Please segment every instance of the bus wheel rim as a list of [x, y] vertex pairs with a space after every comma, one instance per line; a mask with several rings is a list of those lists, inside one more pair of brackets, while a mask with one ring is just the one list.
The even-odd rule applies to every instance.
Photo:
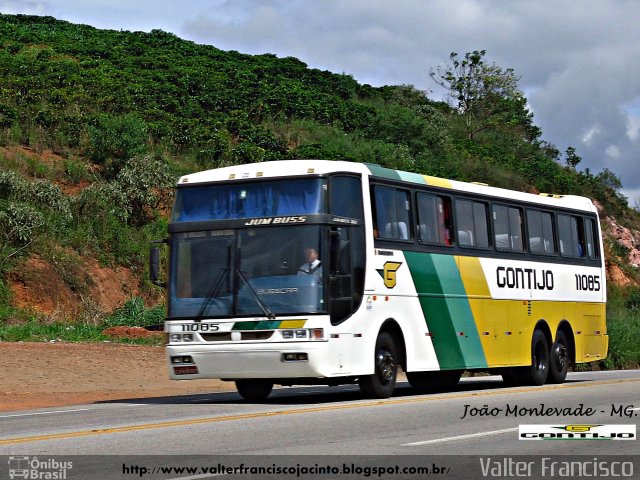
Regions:
[[543, 348], [540, 342], [536, 346], [534, 354], [534, 362], [536, 372], [543, 375], [547, 368], [546, 363], [544, 360]]
[[556, 366], [559, 371], [562, 371], [568, 364], [568, 354], [565, 345], [558, 343], [554, 349], [554, 354]]
[[385, 383], [389, 382], [393, 379], [395, 368], [395, 361], [392, 354], [386, 350], [379, 351], [377, 356], [377, 360], [379, 375], [380, 379]]

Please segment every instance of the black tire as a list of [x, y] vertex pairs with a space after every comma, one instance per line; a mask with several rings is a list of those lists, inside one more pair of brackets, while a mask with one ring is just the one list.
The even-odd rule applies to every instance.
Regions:
[[428, 392], [445, 391], [450, 390], [457, 385], [463, 372], [460, 370], [444, 370], [446, 371], [426, 372], [407, 372], [406, 375], [408, 381], [413, 388], [421, 392]]
[[522, 383], [537, 386], [542, 385], [546, 382], [549, 372], [550, 355], [549, 350], [548, 343], [545, 336], [541, 330], [535, 330], [533, 334], [531, 348], [531, 365], [526, 367], [521, 367]]
[[359, 386], [361, 391], [366, 397], [373, 398], [387, 398], [391, 396], [395, 388], [399, 360], [395, 344], [390, 334], [383, 332], [378, 335], [375, 346], [374, 359], [375, 369], [373, 375], [363, 376], [359, 378]]
[[550, 355], [550, 366], [549, 375], [547, 379], [547, 383], [564, 383], [567, 375], [571, 360], [569, 343], [565, 335], [562, 331], [558, 331], [556, 335], [556, 340], [552, 345]]
[[267, 380], [257, 379], [249, 379], [245, 380], [236, 380], [235, 382], [238, 393], [247, 401], [258, 402], [264, 401], [270, 394], [273, 388], [274, 383]]

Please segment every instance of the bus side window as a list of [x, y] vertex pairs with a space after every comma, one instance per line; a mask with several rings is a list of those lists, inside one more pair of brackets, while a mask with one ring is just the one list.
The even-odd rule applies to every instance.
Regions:
[[419, 192], [417, 196], [418, 230], [417, 234], [419, 242], [423, 244], [435, 244], [452, 246], [451, 225], [451, 198]]
[[594, 219], [588, 218], [585, 220], [586, 238], [586, 242], [587, 256], [591, 259], [595, 259], [599, 258], [598, 251], [597, 230]]
[[387, 240], [408, 240], [412, 238], [410, 220], [411, 216], [410, 211], [409, 192], [407, 191], [388, 187], [374, 186], [374, 198], [376, 217], [376, 221], [374, 231], [378, 232], [379, 238]]
[[481, 248], [485, 249], [489, 247], [488, 227], [487, 217], [487, 205], [481, 202], [466, 200], [456, 200], [456, 219], [457, 225], [458, 245], [462, 247]]
[[553, 215], [548, 212], [543, 212], [536, 210], [527, 209], [527, 220], [529, 247], [531, 253], [543, 255], [555, 255], [557, 250], [554, 236], [553, 221]]
[[579, 258], [585, 256], [585, 252], [584, 231], [582, 223], [582, 218], [571, 215], [562, 214], [558, 214], [558, 231], [560, 243], [560, 252], [562, 256]]
[[330, 190], [330, 212], [335, 215], [339, 215], [344, 217], [357, 219], [362, 221], [364, 217], [363, 212], [362, 187], [360, 178], [352, 176], [346, 176], [340, 175], [331, 177]]
[[502, 205], [493, 205], [493, 218], [495, 245], [497, 250], [503, 251], [523, 252], [523, 247], [522, 214], [520, 208], [509, 207]]

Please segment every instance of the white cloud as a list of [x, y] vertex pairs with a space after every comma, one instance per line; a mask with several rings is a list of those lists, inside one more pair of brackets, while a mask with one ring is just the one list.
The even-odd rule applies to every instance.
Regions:
[[616, 159], [621, 157], [621, 151], [619, 147], [615, 145], [610, 145], [610, 146], [606, 148], [606, 153], [608, 157]]
[[587, 146], [591, 146], [593, 143], [595, 137], [601, 132], [600, 128], [596, 126], [593, 126], [587, 130], [584, 134], [581, 139], [581, 142]]
[[48, 2], [43, 1], [17, 0], [2, 0], [0, 3], [0, 12], [6, 14], [45, 15], [49, 9]]

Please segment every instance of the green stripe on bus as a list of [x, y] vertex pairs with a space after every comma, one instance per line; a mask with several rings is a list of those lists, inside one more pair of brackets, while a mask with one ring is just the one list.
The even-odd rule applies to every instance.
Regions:
[[433, 255], [433, 260], [441, 282], [447, 303], [449, 313], [456, 331], [458, 341], [467, 367], [486, 368], [487, 364], [477, 327], [468, 299], [455, 257], [447, 255]]
[[232, 328], [233, 331], [242, 330], [268, 330], [277, 329], [282, 321], [270, 321], [266, 320], [264, 321], [252, 321], [236, 322]]
[[398, 171], [379, 166], [379, 165], [366, 163], [366, 165], [374, 176], [396, 180], [401, 180], [401, 177]]
[[399, 173], [401, 180], [414, 183], [425, 185], [426, 183], [424, 176], [420, 174], [415, 173], [405, 172], [400, 171], [397, 173]]
[[432, 340], [436, 355], [441, 369], [464, 367], [464, 359], [448, 309], [446, 301], [443, 295], [443, 290], [431, 254], [411, 252], [404, 252], [417, 292], [424, 293], [418, 296], [427, 325], [432, 336]]
[[473, 367], [484, 368], [487, 364], [473, 316], [455, 260], [455, 256], [408, 252], [404, 252], [413, 278], [427, 325], [431, 334], [436, 355], [442, 369]]

